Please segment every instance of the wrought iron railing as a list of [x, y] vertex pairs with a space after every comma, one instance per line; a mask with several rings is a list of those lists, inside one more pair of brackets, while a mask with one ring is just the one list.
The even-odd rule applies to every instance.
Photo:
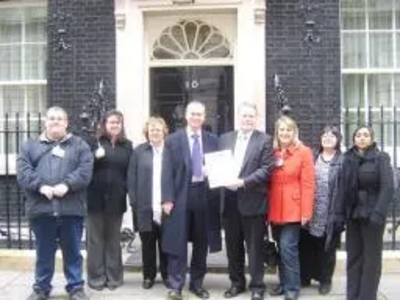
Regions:
[[[16, 161], [21, 145], [26, 139], [38, 137], [43, 128], [43, 119], [40, 114], [31, 113], [27, 114], [7, 114], [0, 117], [0, 248], [13, 248], [17, 249], [34, 248], [34, 238], [30, 230], [24, 207], [25, 198], [16, 181]], [[390, 154], [395, 171], [397, 185], [400, 180], [400, 159], [400, 126], [399, 121], [400, 109], [395, 107], [387, 108], [382, 108], [364, 110], [360, 108], [354, 109], [342, 109], [342, 123], [333, 125], [340, 125], [344, 138], [344, 149], [350, 145], [352, 132], [357, 125], [366, 123], [372, 125], [376, 132], [376, 139], [379, 147]], [[398, 203], [400, 199], [400, 189], [397, 187], [387, 221], [387, 230], [385, 236], [385, 247], [389, 249], [399, 249], [397, 234], [400, 223], [400, 207]], [[314, 128], [318, 127], [323, 128], [325, 124], [314, 124], [311, 119], [299, 123], [300, 127], [312, 123]]]

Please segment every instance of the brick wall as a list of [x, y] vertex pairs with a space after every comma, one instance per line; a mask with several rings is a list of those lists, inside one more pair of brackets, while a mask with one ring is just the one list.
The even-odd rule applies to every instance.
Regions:
[[[92, 97], [101, 79], [104, 79], [107, 107], [115, 107], [115, 71], [116, 70], [114, 0], [70, 0], [66, 1], [54, 0], [49, 0], [48, 13], [48, 64], [47, 68], [48, 86], [48, 105], [60, 105], [67, 109], [70, 116], [70, 123], [73, 130], [79, 129], [79, 114], [85, 101]], [[62, 36], [67, 47], [62, 47], [62, 40]]]
[[[329, 123], [338, 124], [340, 120], [341, 87], [340, 64], [340, 37], [339, 0], [311, 0], [311, 11], [301, 6], [309, 1], [303, 0], [267, 0], [266, 23], [266, 67], [267, 81], [266, 85], [267, 113], [267, 131], [272, 132], [276, 117], [275, 94], [273, 79], [274, 73], [279, 75], [286, 95], [293, 110], [293, 115], [300, 125], [300, 137], [307, 143], [318, 144], [317, 137], [324, 124]], [[310, 44], [302, 40], [306, 35], [306, 28], [305, 23], [308, 18], [315, 21], [315, 26], [314, 38], [319, 37], [319, 41]]]

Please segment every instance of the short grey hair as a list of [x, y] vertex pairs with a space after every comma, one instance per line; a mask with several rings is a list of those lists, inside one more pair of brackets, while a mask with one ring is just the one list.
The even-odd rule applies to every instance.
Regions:
[[196, 100], [192, 100], [194, 101], [191, 101], [187, 104], [185, 112], [186, 115], [188, 111], [188, 109], [189, 107], [194, 105], [198, 105], [202, 107], [203, 107], [204, 113], [206, 110], [205, 104], [200, 101]]
[[242, 102], [238, 105], [237, 109], [238, 115], [242, 110], [242, 109], [246, 108], [250, 108], [254, 110], [257, 116], [258, 114], [258, 110], [257, 105], [253, 102], [248, 102], [244, 101], [246, 102]]
[[48, 117], [50, 113], [58, 112], [62, 113], [65, 117], [65, 119], [68, 119], [68, 115], [65, 109], [59, 106], [53, 106], [49, 108], [48, 108], [46, 112], [46, 117]]

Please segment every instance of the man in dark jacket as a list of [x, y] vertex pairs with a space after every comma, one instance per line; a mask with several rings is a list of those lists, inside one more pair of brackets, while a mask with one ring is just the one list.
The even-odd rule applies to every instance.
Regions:
[[263, 300], [265, 287], [263, 280], [264, 271], [263, 256], [263, 239], [265, 231], [265, 217], [267, 210], [267, 184], [275, 164], [271, 137], [260, 131], [256, 130], [257, 118], [257, 110], [255, 105], [251, 103], [242, 103], [238, 110], [239, 130], [226, 133], [219, 140], [219, 150], [231, 150], [238, 167], [238, 179], [227, 187], [224, 191], [223, 220], [225, 232], [225, 238], [228, 260], [229, 277], [232, 285], [224, 294], [225, 298], [232, 298], [245, 291], [246, 286], [245, 273], [245, 243], [248, 254], [249, 268], [251, 280], [249, 285], [252, 300]]
[[[221, 243], [219, 215], [219, 201], [213, 201], [214, 198], [209, 197], [209, 190], [203, 166], [205, 153], [216, 151], [218, 144], [217, 136], [201, 129], [205, 118], [205, 106], [199, 102], [192, 102], [187, 105], [186, 113], [187, 127], [172, 134], [166, 139], [165, 146], [170, 157], [164, 161], [167, 165], [163, 165], [163, 212], [167, 215], [163, 224], [163, 249], [168, 255], [168, 277], [170, 286], [169, 299], [182, 299], [181, 292], [185, 284], [187, 255], [187, 242], [192, 240], [193, 246], [190, 268], [190, 277], [189, 290], [198, 297], [204, 299], [209, 298], [209, 292], [203, 288], [203, 282], [206, 271], [206, 262], [208, 250], [215, 252], [221, 250]], [[164, 174], [169, 171], [169, 175]]]
[[30, 140], [23, 144], [21, 154], [18, 160], [18, 167], [17, 178], [26, 195], [26, 210], [36, 241], [36, 255], [35, 282], [33, 286], [33, 293], [29, 296], [28, 300], [43, 300], [48, 299], [52, 288], [51, 282], [53, 277], [55, 264], [55, 255], [58, 245], [61, 247], [64, 265], [64, 271], [67, 282], [66, 289], [71, 300], [81, 300], [88, 299], [84, 292], [84, 283], [82, 275], [82, 257], [80, 253], [80, 247], [83, 229], [83, 217], [85, 213], [86, 188], [90, 181], [93, 165], [93, 158], [88, 145], [82, 139], [67, 132], [68, 120], [66, 111], [59, 107], [48, 108], [46, 115], [45, 130], [37, 140]]

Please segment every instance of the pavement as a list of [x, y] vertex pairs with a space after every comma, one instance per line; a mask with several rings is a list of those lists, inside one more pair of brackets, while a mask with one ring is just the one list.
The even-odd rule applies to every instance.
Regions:
[[[33, 279], [34, 252], [30, 250], [0, 250], [0, 300], [18, 300], [26, 299], [31, 292], [31, 287]], [[124, 259], [126, 263], [125, 278], [125, 284], [116, 290], [110, 291], [106, 289], [102, 291], [95, 291], [88, 288], [86, 290], [92, 300], [97, 300], [115, 299], [120, 300], [128, 299], [149, 300], [167, 299], [167, 291], [159, 278], [151, 290], [145, 290], [141, 287], [142, 277], [140, 270], [140, 252], [138, 248], [132, 253], [124, 252]], [[381, 280], [379, 300], [400, 300], [400, 255], [399, 251], [384, 251], [383, 275]], [[209, 272], [206, 276], [204, 286], [209, 290], [211, 295], [210, 300], [222, 300], [224, 291], [229, 285], [225, 261], [221, 260], [225, 254], [210, 255]], [[333, 280], [333, 288], [330, 294], [324, 297], [318, 294], [318, 284], [314, 282], [311, 287], [302, 289], [300, 299], [318, 300], [316, 299], [334, 300], [345, 299], [345, 276], [344, 267], [346, 258], [344, 252], [339, 252], [337, 266]], [[62, 273], [61, 254], [57, 253], [56, 273], [53, 282], [54, 288], [50, 299], [69, 299], [64, 291], [65, 281]], [[277, 283], [277, 276], [273, 274], [266, 274], [265, 278], [266, 286], [270, 287]], [[195, 300], [199, 299], [185, 289], [183, 293], [185, 300]], [[248, 292], [233, 299], [240, 300], [250, 300], [250, 293]], [[270, 299], [283, 299], [281, 296]]]
[[[134, 272], [127, 272], [125, 275], [125, 284], [116, 290], [110, 291], [109, 290], [95, 291], [87, 288], [87, 292], [91, 299], [105, 300], [108, 299], [129, 300], [136, 299], [163, 300], [167, 299], [167, 290], [158, 280], [151, 290], [145, 290], [141, 288], [142, 277], [140, 273]], [[31, 292], [31, 286], [33, 278], [32, 272], [24, 271], [0, 270], [0, 299], [5, 300], [13, 300], [26, 299]], [[345, 299], [344, 293], [345, 289], [345, 277], [342, 275], [335, 275], [333, 282], [333, 288], [331, 293], [326, 296], [319, 296], [316, 283], [309, 288], [302, 289], [300, 299], [321, 300], [334, 300]], [[396, 300], [400, 299], [400, 290], [398, 286], [400, 282], [400, 274], [385, 274], [382, 278], [380, 288], [380, 299], [385, 299]], [[210, 300], [225, 299], [222, 294], [228, 286], [227, 274], [213, 274], [207, 274], [204, 285], [209, 290], [211, 295]], [[61, 273], [56, 273], [53, 282], [54, 288], [50, 299], [68, 299], [63, 287], [65, 285], [65, 281]], [[267, 286], [270, 286], [276, 282], [276, 277], [272, 275], [267, 275], [265, 279]], [[185, 289], [183, 293], [185, 300], [190, 299], [198, 299]], [[248, 292], [239, 296], [235, 299], [240, 300], [250, 300], [250, 293]], [[272, 299], [284, 299], [281, 297], [275, 297]]]

